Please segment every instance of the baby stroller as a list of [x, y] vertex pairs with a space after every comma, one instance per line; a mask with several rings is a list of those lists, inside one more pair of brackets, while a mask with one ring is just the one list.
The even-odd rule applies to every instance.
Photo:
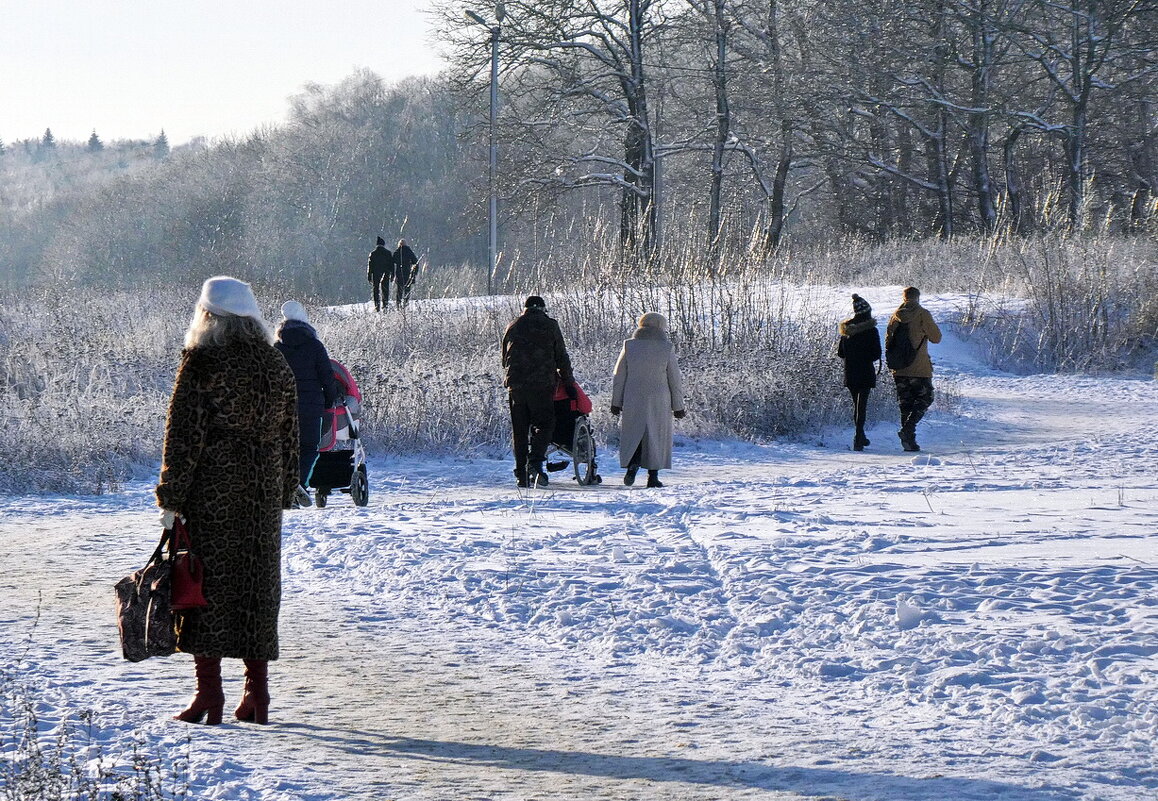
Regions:
[[359, 436], [362, 398], [359, 388], [347, 368], [332, 358], [331, 364], [342, 394], [333, 408], [327, 409], [323, 416], [318, 458], [310, 476], [310, 486], [316, 489], [315, 503], [318, 508], [325, 507], [332, 490], [348, 492], [356, 506], [367, 506], [369, 497], [369, 491], [365, 451]]
[[[554, 472], [565, 469], [570, 463], [573, 467], [575, 481], [584, 486], [601, 483], [602, 479], [597, 473], [596, 448], [588, 415], [592, 410], [592, 403], [576, 382], [567, 383], [560, 381], [554, 394], [555, 428], [547, 452], [547, 471]], [[551, 461], [553, 455], [563, 455], [568, 459]]]

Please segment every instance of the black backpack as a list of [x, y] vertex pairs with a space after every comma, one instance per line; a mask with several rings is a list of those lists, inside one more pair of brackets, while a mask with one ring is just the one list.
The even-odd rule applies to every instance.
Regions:
[[900, 370], [909, 367], [915, 360], [920, 347], [926, 339], [922, 338], [921, 342], [917, 347], [912, 346], [908, 323], [900, 322], [886, 338], [885, 359], [887, 367], [891, 370]]

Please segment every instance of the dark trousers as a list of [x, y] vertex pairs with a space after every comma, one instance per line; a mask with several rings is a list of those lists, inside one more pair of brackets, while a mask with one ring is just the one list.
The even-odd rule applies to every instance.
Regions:
[[934, 392], [932, 378], [895, 376], [895, 380], [901, 425], [902, 429], [912, 432], [934, 400]]
[[853, 419], [857, 434], [863, 434], [867, 416], [867, 406], [871, 389], [857, 389], [849, 388], [853, 404]]
[[413, 280], [395, 281], [395, 302], [398, 307], [404, 307], [408, 304], [413, 284]]
[[385, 305], [389, 303], [390, 289], [390, 278], [389, 274], [373, 274], [370, 279], [372, 286], [372, 294], [375, 311], [380, 311]]
[[537, 391], [511, 390], [509, 394], [509, 402], [512, 430], [512, 446], [517, 470], [525, 470], [528, 462], [535, 466], [544, 461], [554, 428], [555, 416], [552, 389]]
[[320, 440], [323, 414], [319, 412], [303, 411], [299, 409], [300, 460], [299, 464], [301, 484], [308, 487], [310, 476], [318, 456], [318, 447]]

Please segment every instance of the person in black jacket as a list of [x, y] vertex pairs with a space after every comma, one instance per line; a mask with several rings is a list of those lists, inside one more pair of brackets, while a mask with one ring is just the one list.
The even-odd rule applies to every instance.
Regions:
[[383, 237], [377, 237], [375, 249], [369, 254], [367, 269], [367, 280], [372, 284], [372, 296], [375, 310], [380, 311], [389, 303], [390, 283], [394, 274], [394, 254], [385, 245]]
[[546, 485], [549, 480], [543, 466], [555, 423], [553, 396], [559, 379], [567, 383], [574, 381], [572, 367], [558, 323], [547, 315], [543, 298], [532, 296], [526, 298], [524, 312], [507, 327], [502, 340], [502, 365], [504, 369], [504, 385], [508, 390], [517, 486]]
[[393, 261], [396, 305], [400, 308], [407, 306], [416, 277], [418, 259], [404, 239], [399, 239], [397, 250], [393, 254]]
[[881, 343], [876, 321], [873, 317], [870, 303], [854, 293], [852, 297], [854, 316], [840, 323], [837, 355], [844, 360], [844, 382], [852, 397], [855, 432], [852, 449], [860, 452], [871, 443], [864, 432], [869, 394], [876, 383], [876, 370], [873, 363], [881, 359]]
[[308, 487], [310, 476], [317, 458], [324, 410], [335, 404], [339, 396], [339, 388], [327, 350], [308, 321], [305, 309], [299, 301], [289, 300], [282, 305], [283, 320], [278, 326], [274, 346], [282, 353], [295, 376], [298, 396], [298, 417], [300, 436], [300, 475], [302, 488]]

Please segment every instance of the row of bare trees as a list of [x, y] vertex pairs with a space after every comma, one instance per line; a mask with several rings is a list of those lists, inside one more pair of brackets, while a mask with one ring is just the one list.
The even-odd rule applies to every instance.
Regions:
[[[532, 197], [590, 190], [617, 206], [621, 244], [650, 253], [661, 242], [664, 221], [686, 221], [692, 209], [708, 243], [752, 239], [766, 251], [779, 245], [789, 221], [831, 233], [950, 237], [959, 232], [1026, 231], [1047, 221], [1076, 229], [1096, 213], [1129, 227], [1153, 214], [1158, 183], [1158, 3], [1151, 0], [506, 0], [500, 30], [502, 107], [499, 139], [503, 148], [507, 214], [516, 218]], [[463, 90], [479, 94], [489, 53], [481, 30], [461, 23], [462, 3], [443, 5], [444, 37]], [[475, 14], [495, 18], [485, 1], [471, 6]]]
[[[709, 267], [772, 253], [789, 237], [799, 244], [1065, 229], [1152, 230], [1158, 193], [1158, 0], [507, 0], [501, 16], [478, 0], [474, 14], [499, 26], [501, 103], [498, 121], [500, 244], [499, 284], [510, 287], [544, 263], [573, 272], [582, 265], [676, 264], [703, 257]], [[363, 297], [365, 257], [376, 235], [412, 240], [428, 265], [452, 265], [472, 281], [487, 260], [487, 89], [491, 30], [462, 19], [463, 0], [443, 0], [441, 40], [453, 62], [444, 75], [389, 84], [364, 70], [333, 86], [307, 86], [292, 102], [287, 122], [235, 140], [186, 144], [161, 151], [147, 143], [23, 143], [0, 152], [0, 283], [193, 279], [214, 272], [238, 272], [336, 301]], [[452, 291], [475, 290], [462, 280]]]

